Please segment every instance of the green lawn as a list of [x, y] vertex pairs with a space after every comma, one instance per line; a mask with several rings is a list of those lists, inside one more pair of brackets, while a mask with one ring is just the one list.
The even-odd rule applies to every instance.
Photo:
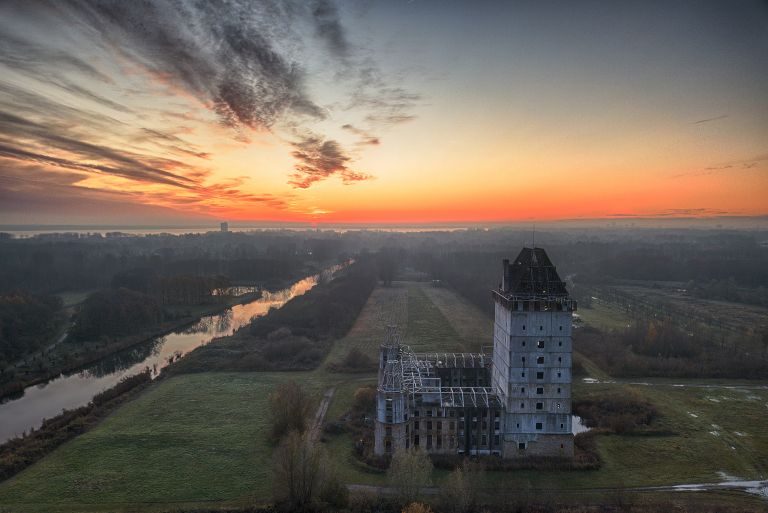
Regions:
[[[387, 326], [396, 325], [399, 333], [414, 351], [465, 351], [478, 349], [479, 341], [485, 338], [482, 333], [484, 325], [488, 333], [486, 344], [491, 344], [492, 321], [477, 309], [448, 289], [439, 289], [426, 282], [395, 282], [390, 286], [379, 286], [374, 290], [353, 327], [345, 338], [336, 342], [325, 362], [339, 361], [353, 348], [360, 350], [374, 360], [378, 360], [379, 345], [385, 340]], [[460, 317], [452, 315], [466, 306], [470, 309]]]
[[469, 350], [470, 341], [464, 340], [454, 328], [440, 309], [430, 298], [423, 288], [432, 286], [424, 282], [409, 282], [408, 287], [408, 296], [407, 309], [408, 315], [405, 341], [415, 352], [444, 351], [451, 351], [460, 352]]
[[325, 385], [322, 378], [305, 373], [208, 373], [178, 376], [156, 385], [136, 400], [121, 408], [93, 430], [64, 445], [42, 461], [0, 485], [0, 511], [32, 511], [131, 510], [138, 507], [151, 509], [158, 504], [194, 504], [212, 501], [236, 504], [270, 502], [271, 448], [268, 442], [267, 398], [274, 385], [282, 380], [296, 379], [319, 392]]
[[326, 362], [341, 360], [353, 347], [359, 350], [378, 362], [379, 345], [384, 341], [387, 325], [397, 325], [402, 332], [407, 323], [409, 287], [401, 282], [396, 282], [391, 286], [379, 286], [375, 288], [353, 326], [345, 338], [335, 342]]
[[590, 308], [585, 308], [579, 307], [578, 314], [585, 323], [599, 329], [607, 331], [624, 329], [631, 323], [631, 319], [624, 310], [605, 301], [598, 299], [593, 299]]

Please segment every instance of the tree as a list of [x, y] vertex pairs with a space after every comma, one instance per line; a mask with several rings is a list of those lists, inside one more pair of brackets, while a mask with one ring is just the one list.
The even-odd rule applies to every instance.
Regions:
[[402, 511], [402, 513], [433, 513], [433, 510], [427, 505], [420, 502], [412, 502], [405, 507]]
[[320, 488], [322, 455], [320, 449], [307, 433], [303, 435], [296, 431], [291, 431], [282, 440], [278, 449], [275, 454], [275, 473], [273, 483], [273, 495], [276, 503], [286, 504], [293, 510], [310, 504]]
[[423, 489], [431, 484], [432, 463], [427, 453], [419, 449], [411, 450], [398, 449], [392, 458], [388, 472], [388, 479], [390, 484], [404, 503], [416, 502], [421, 495]]
[[480, 464], [471, 462], [465, 459], [461, 466], [456, 468], [448, 477], [441, 493], [441, 497], [444, 502], [444, 507], [440, 509], [447, 512], [462, 513], [472, 512], [477, 505], [479, 497], [479, 491], [482, 484], [483, 474], [483, 469]]
[[279, 384], [269, 397], [269, 401], [272, 424], [272, 440], [277, 441], [291, 431], [304, 432], [307, 425], [307, 420], [312, 410], [312, 397], [296, 381], [290, 381]]

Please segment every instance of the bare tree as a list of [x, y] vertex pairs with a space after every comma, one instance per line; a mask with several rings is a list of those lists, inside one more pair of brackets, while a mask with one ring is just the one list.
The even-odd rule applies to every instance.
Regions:
[[302, 435], [296, 431], [291, 431], [282, 440], [275, 454], [275, 473], [273, 483], [273, 495], [276, 503], [286, 504], [292, 508], [300, 508], [311, 503], [320, 488], [322, 455], [319, 447], [306, 433]]
[[272, 423], [272, 436], [274, 441], [279, 441], [281, 437], [292, 431], [303, 432], [307, 426], [307, 421], [312, 411], [312, 397], [296, 381], [289, 381], [278, 385], [269, 397], [270, 411]]
[[480, 464], [465, 459], [461, 466], [456, 468], [448, 477], [443, 487], [441, 495], [443, 503], [442, 511], [457, 513], [467, 513], [472, 511], [476, 508], [479, 501], [479, 494], [484, 474], [484, 470]]
[[396, 491], [400, 499], [405, 503], [416, 502], [421, 495], [423, 489], [431, 484], [432, 463], [427, 453], [419, 449], [413, 450], [398, 449], [394, 454], [388, 472], [388, 477], [390, 484]]

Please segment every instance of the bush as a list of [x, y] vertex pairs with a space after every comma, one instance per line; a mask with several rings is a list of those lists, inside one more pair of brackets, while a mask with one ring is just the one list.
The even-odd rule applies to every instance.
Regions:
[[578, 400], [573, 402], [573, 410], [575, 414], [583, 418], [587, 426], [594, 428], [602, 428], [618, 434], [633, 432], [640, 427], [649, 426], [659, 415], [656, 409], [651, 403], [632, 394], [628, 395], [611, 394], [597, 399]]
[[347, 373], [366, 373], [376, 371], [378, 367], [377, 363], [367, 355], [356, 348], [352, 348], [343, 359], [339, 362], [330, 363], [327, 367], [330, 372]]
[[278, 385], [269, 397], [270, 412], [272, 425], [272, 437], [274, 441], [278, 441], [285, 435], [292, 431], [301, 433], [305, 431], [308, 419], [313, 409], [312, 398], [296, 381], [290, 381]]

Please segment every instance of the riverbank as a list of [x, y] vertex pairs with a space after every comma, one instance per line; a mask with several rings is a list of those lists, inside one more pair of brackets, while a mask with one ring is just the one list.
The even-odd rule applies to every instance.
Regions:
[[[203, 317], [219, 314], [235, 306], [258, 300], [263, 294], [260, 290], [238, 296], [234, 296], [223, 302], [209, 305], [194, 306], [194, 314], [191, 308], [184, 308], [189, 314], [160, 324], [140, 333], [129, 335], [105, 342], [101, 341], [70, 344], [66, 343], [60, 344], [46, 357], [54, 365], [42, 366], [43, 360], [37, 360], [40, 366], [35, 368], [30, 367], [25, 370], [25, 375], [18, 377], [13, 381], [0, 385], [0, 403], [21, 397], [26, 388], [45, 383], [61, 375], [74, 374], [82, 369], [114, 354], [151, 341], [192, 325], [200, 321]], [[67, 352], [62, 354], [66, 348]]]
[[151, 372], [147, 370], [142, 373], [128, 377], [113, 387], [98, 394], [87, 405], [71, 410], [65, 410], [55, 417], [44, 421], [41, 427], [22, 436], [11, 439], [0, 445], [0, 481], [7, 479], [39, 460], [64, 443], [90, 430], [119, 406], [134, 398], [153, 381]]
[[[197, 308], [196, 322], [145, 342], [114, 353], [84, 367], [74, 373], [60, 375], [42, 385], [26, 388], [21, 398], [0, 403], [0, 415], [4, 420], [0, 425], [0, 441], [7, 440], [39, 427], [41, 419], [54, 417], [64, 409], [74, 409], [85, 405], [97, 394], [115, 385], [123, 378], [150, 369], [154, 378], [158, 376], [158, 371], [184, 359], [186, 354], [210, 342], [214, 339], [231, 335], [254, 319], [279, 309], [292, 299], [305, 293], [318, 283], [318, 275], [313, 273], [288, 284], [286, 288], [274, 292], [264, 291], [261, 295], [252, 294], [230, 297], [225, 304], [209, 305]], [[325, 271], [334, 272], [344, 265], [335, 265]], [[220, 312], [198, 318], [206, 312]]]

